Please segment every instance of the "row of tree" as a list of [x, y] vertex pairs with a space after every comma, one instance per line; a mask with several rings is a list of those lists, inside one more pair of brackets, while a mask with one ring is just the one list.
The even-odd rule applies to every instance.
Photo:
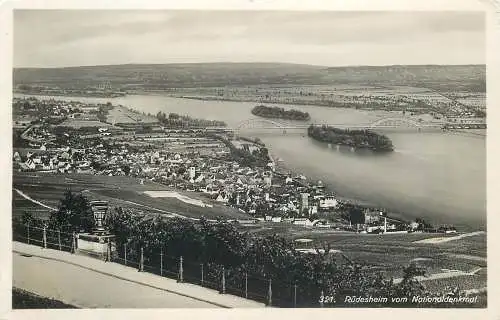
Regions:
[[97, 118], [102, 122], [107, 122], [107, 118], [109, 111], [113, 109], [115, 107], [109, 102], [105, 103], [107, 104], [100, 104], [97, 113]]
[[[259, 237], [240, 232], [235, 224], [221, 220], [213, 223], [202, 218], [199, 222], [179, 218], [173, 219], [164, 219], [159, 216], [151, 217], [118, 207], [108, 218], [107, 224], [111, 232], [116, 235], [117, 247], [122, 248], [125, 243], [131, 250], [128, 254], [129, 259], [139, 259], [139, 248], [143, 249], [146, 265], [158, 265], [161, 253], [177, 257], [182, 256], [186, 264], [197, 265], [204, 264], [207, 274], [220, 275], [223, 266], [226, 273], [227, 283], [242, 283], [245, 274], [252, 278], [271, 280], [276, 287], [285, 288], [284, 293], [276, 288], [272, 293], [277, 297], [292, 298], [287, 293], [296, 284], [302, 306], [317, 306], [321, 295], [334, 297], [341, 304], [349, 294], [362, 297], [377, 296], [394, 297], [411, 296], [424, 293], [426, 289], [413, 277], [422, 274], [423, 270], [413, 265], [407, 269], [405, 278], [402, 283], [396, 284], [390, 279], [385, 279], [382, 273], [373, 271], [370, 266], [348, 263], [341, 257], [336, 257], [318, 250], [316, 254], [304, 254], [296, 250], [293, 242], [277, 235]], [[262, 283], [265, 292], [267, 282]]]
[[269, 151], [261, 141], [254, 141], [254, 143], [258, 144], [260, 148], [250, 151], [248, 146], [237, 148], [230, 140], [223, 136], [216, 134], [206, 134], [207, 137], [211, 137], [216, 139], [222, 142], [229, 149], [230, 153], [231, 160], [238, 162], [238, 164], [244, 167], [266, 167], [270, 160], [269, 155]]
[[156, 117], [161, 124], [173, 128], [199, 127], [225, 127], [226, 123], [222, 121], [216, 120], [211, 120], [191, 118], [191, 117], [185, 115], [181, 115], [174, 113], [166, 114], [161, 111], [157, 113]]

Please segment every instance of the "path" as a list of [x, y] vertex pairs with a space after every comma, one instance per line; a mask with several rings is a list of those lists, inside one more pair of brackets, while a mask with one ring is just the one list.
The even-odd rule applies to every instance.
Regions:
[[[105, 196], [106, 198], [116, 200], [114, 201], [126, 203], [136, 206], [142, 207], [165, 214], [165, 217], [175, 217], [192, 220], [194, 221], [198, 221], [201, 219], [197, 218], [189, 217], [181, 214], [156, 208], [138, 203], [113, 197], [109, 196]], [[93, 192], [89, 190], [85, 190], [81, 192], [84, 193], [84, 192], [88, 193], [93, 193]], [[218, 221], [217, 220], [211, 219], [207, 219], [207, 221], [214, 222]], [[103, 196], [97, 194], [96, 197], [104, 198], [103, 197]]]
[[[147, 208], [151, 210], [154, 210], [170, 216], [171, 217], [176, 217], [193, 220], [196, 221], [200, 220], [200, 219], [189, 217], [176, 213], [159, 209], [144, 205], [134, 202], [115, 198], [111, 197], [107, 197], [112, 199], [130, 204]], [[39, 201], [32, 198], [24, 193], [20, 190], [19, 190], [15, 188], [13, 189], [21, 196], [27, 200], [32, 202], [45, 208], [49, 209], [53, 211], [57, 211], [57, 209], [49, 206]], [[92, 192], [88, 190], [84, 190], [83, 192], [85, 192], [92, 193]], [[206, 220], [215, 222], [217, 220], [210, 219]]]
[[483, 231], [476, 231], [478, 232], [474, 232], [458, 235], [459, 236], [443, 237], [438, 237], [425, 239], [413, 242], [416, 243], [437, 244], [451, 241], [458, 240], [468, 237], [485, 234], [485, 232]]
[[487, 262], [487, 258], [485, 257], [477, 256], [462, 254], [447, 254], [447, 256], [460, 259], [472, 260], [482, 262]]
[[264, 307], [261, 303], [226, 294], [222, 295], [216, 291], [190, 284], [178, 283], [174, 280], [143, 272], [139, 272], [134, 268], [126, 267], [115, 263], [111, 263], [81, 255], [76, 255], [17, 242], [13, 242], [13, 286], [43, 296], [55, 299], [75, 306], [87, 308], [222, 308], [241, 308]]
[[25, 194], [21, 191], [15, 188], [13, 189], [21, 196], [27, 200], [28, 200], [36, 204], [51, 210], [53, 211], [57, 211], [58, 210], [54, 208], [44, 204], [41, 202], [33, 199], [27, 195]]
[[[437, 273], [426, 276], [420, 276], [416, 277], [416, 279], [422, 282], [431, 280], [440, 279], [451, 278], [465, 276], [472, 276], [478, 273], [483, 268], [479, 267], [478, 267], [469, 272], [467, 272], [459, 270], [452, 270], [445, 272]], [[402, 280], [402, 278], [397, 278], [399, 279], [394, 279], [394, 283], [400, 283]]]

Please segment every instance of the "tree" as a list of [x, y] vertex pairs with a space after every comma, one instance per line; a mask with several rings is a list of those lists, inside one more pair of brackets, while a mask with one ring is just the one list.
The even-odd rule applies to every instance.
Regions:
[[121, 166], [122, 171], [128, 176], [130, 173], [131, 169], [129, 165], [125, 164]]
[[104, 169], [102, 168], [104, 168], [102, 164], [96, 161], [92, 161], [91, 164], [91, 166], [94, 170], [99, 171]]
[[328, 254], [332, 245], [324, 242], [321, 250], [317, 250], [316, 254], [304, 254], [296, 251], [293, 242], [280, 236], [275, 235], [264, 237], [250, 237], [248, 233], [242, 233], [234, 224], [221, 220], [212, 223], [202, 217], [199, 222], [178, 218], [164, 219], [159, 216], [152, 217], [143, 213], [117, 208], [109, 216], [106, 222], [111, 232], [115, 235], [118, 247], [127, 242], [128, 258], [132, 261], [138, 261], [141, 247], [144, 251], [144, 257], [148, 265], [155, 266], [160, 262], [160, 249], [166, 255], [177, 258], [183, 255], [185, 275], [198, 275], [199, 264], [203, 262], [205, 275], [209, 278], [220, 279], [223, 265], [226, 273], [226, 280], [229, 285], [240, 286], [248, 273], [249, 285], [265, 289], [269, 278], [273, 280], [273, 295], [289, 298], [291, 286], [296, 283], [301, 301], [307, 306], [316, 306], [321, 290], [326, 295], [336, 295], [338, 301], [344, 301], [345, 295], [400, 297], [422, 292], [423, 288], [416, 277], [422, 275], [424, 271], [416, 265], [411, 265], [405, 269], [405, 276], [401, 284], [394, 284], [392, 280], [384, 279], [383, 275], [366, 266], [356, 264], [347, 257], [342, 257], [349, 263], [341, 265], [335, 262], [337, 255]]
[[58, 210], [52, 213], [49, 220], [49, 227], [57, 229], [66, 228], [76, 232], [90, 232], [93, 228], [95, 223], [90, 203], [87, 198], [80, 193], [76, 194], [69, 190], [65, 192], [64, 197], [60, 202]]
[[429, 229], [432, 229], [433, 226], [428, 222], [425, 219], [421, 218], [416, 218], [415, 222], [419, 223], [418, 224], [417, 230], [421, 231]]
[[362, 207], [348, 203], [341, 203], [338, 209], [339, 211], [340, 209], [342, 218], [348, 221], [353, 224], [364, 224], [365, 222], [365, 217], [364, 212]]
[[[32, 87], [30, 85], [22, 84], [18, 86], [18, 89], [25, 91], [28, 91], [32, 89]], [[25, 104], [27, 103], [26, 101]]]
[[166, 119], [166, 114], [160, 111], [159, 111], [156, 116], [158, 120], [160, 123], [164, 123]]

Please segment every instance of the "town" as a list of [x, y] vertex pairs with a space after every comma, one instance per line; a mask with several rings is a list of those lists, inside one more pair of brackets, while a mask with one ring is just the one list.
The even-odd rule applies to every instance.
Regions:
[[[185, 124], [181, 127], [167, 128], [150, 116], [143, 116], [127, 109], [107, 104], [99, 105], [51, 100], [45, 101], [34, 98], [15, 98], [13, 103], [15, 119], [14, 136], [14, 170], [22, 172], [75, 173], [109, 176], [130, 176], [143, 181], [154, 181], [181, 191], [195, 192], [207, 198], [245, 213], [253, 221], [280, 222], [316, 228], [368, 233], [402, 233], [419, 231], [438, 232], [456, 232], [455, 228], [449, 226], [437, 228], [422, 220], [408, 222], [391, 216], [384, 209], [363, 207], [346, 200], [341, 200], [320, 181], [309, 181], [305, 176], [278, 169], [262, 142], [227, 133], [210, 131], [209, 127], [190, 126]], [[121, 108], [135, 116], [121, 117], [128, 122], [112, 123], [107, 121], [115, 108]], [[199, 124], [200, 119], [189, 119]]]

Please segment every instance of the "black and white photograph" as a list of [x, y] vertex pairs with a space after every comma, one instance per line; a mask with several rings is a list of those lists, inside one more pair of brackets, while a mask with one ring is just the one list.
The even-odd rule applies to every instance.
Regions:
[[287, 308], [380, 308], [484, 309], [488, 307], [486, 107], [487, 15], [485, 11], [373, 11], [227, 10], [190, 9], [13, 9], [12, 71], [12, 97], [8, 107], [12, 113], [11, 188], [12, 254], [12, 309]]

